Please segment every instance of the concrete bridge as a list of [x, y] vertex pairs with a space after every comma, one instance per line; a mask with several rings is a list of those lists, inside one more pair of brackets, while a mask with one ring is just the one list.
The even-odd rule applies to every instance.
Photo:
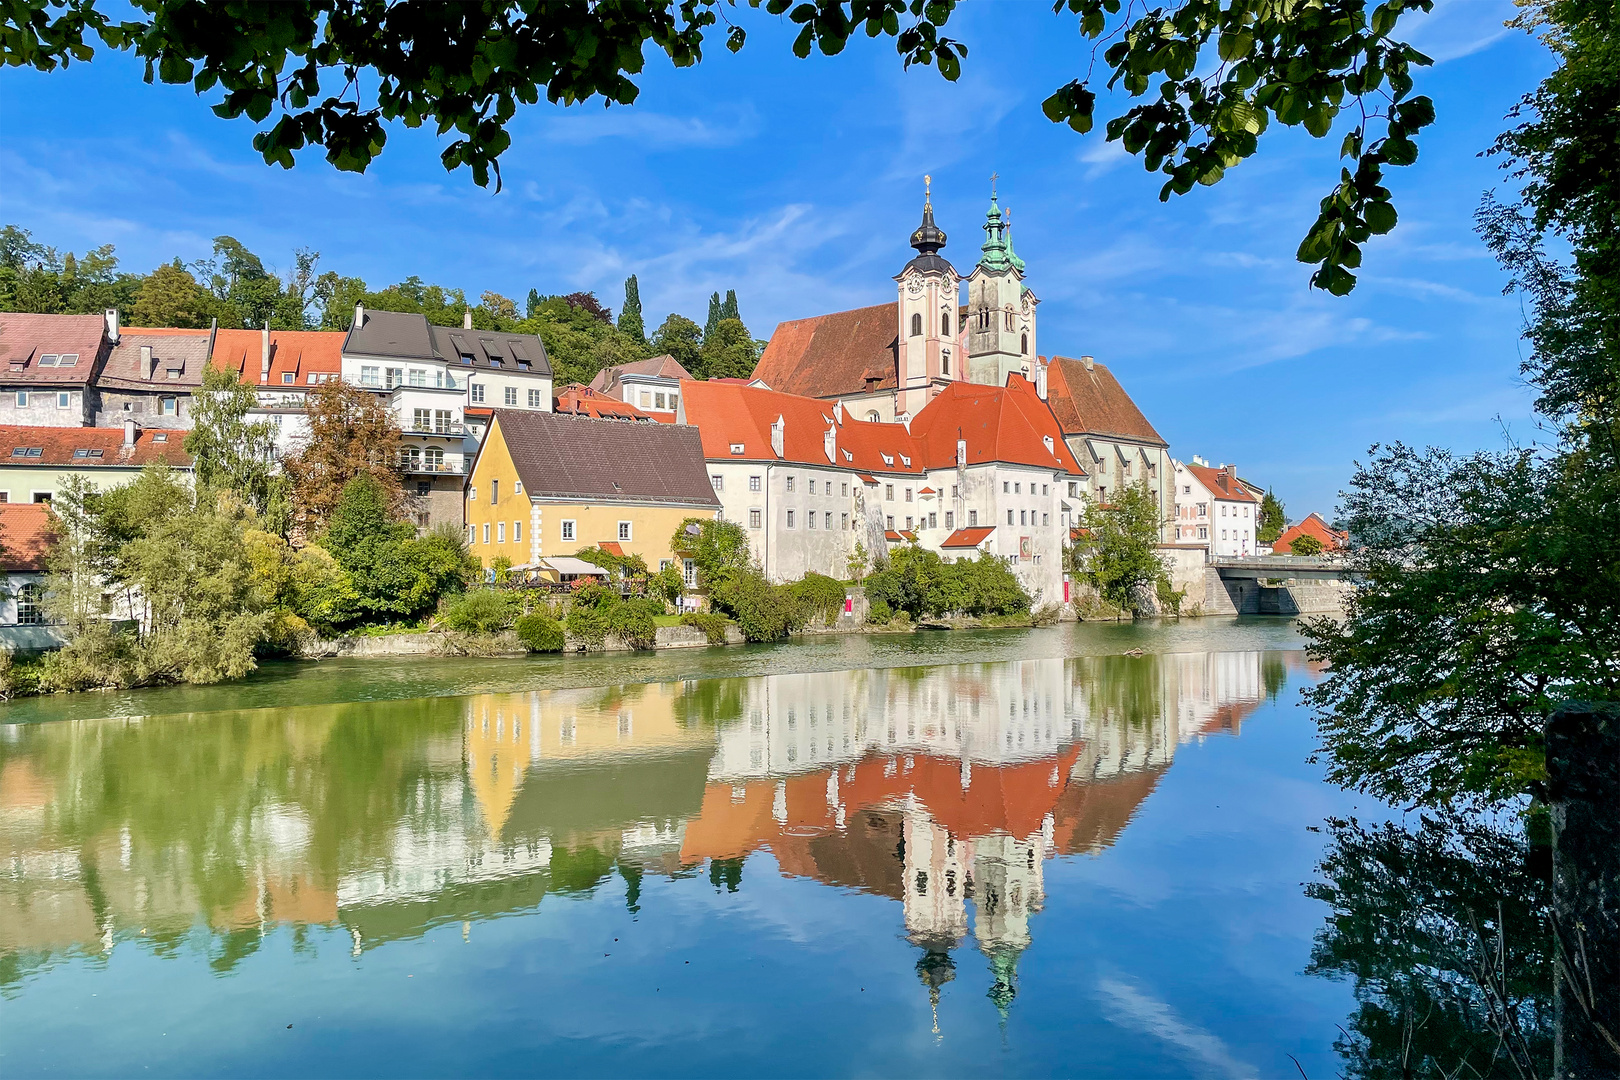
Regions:
[[1207, 565], [1228, 581], [1267, 579], [1314, 581], [1352, 581], [1358, 576], [1357, 572], [1347, 567], [1341, 559], [1328, 556], [1313, 556], [1264, 555], [1260, 556], [1229, 556], [1212, 558]]
[[1267, 555], [1213, 558], [1206, 564], [1204, 610], [1209, 613], [1294, 615], [1301, 614], [1336, 614], [1342, 612], [1344, 603], [1359, 575], [1337, 558], [1322, 556], [1305, 557]]

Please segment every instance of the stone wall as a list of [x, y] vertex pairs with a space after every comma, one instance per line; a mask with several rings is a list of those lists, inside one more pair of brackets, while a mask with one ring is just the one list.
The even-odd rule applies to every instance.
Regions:
[[1326, 581], [1287, 581], [1274, 587], [1252, 578], [1225, 579], [1212, 567], [1207, 569], [1204, 591], [1204, 614], [1262, 614], [1277, 615], [1340, 614], [1352, 585], [1348, 582]]

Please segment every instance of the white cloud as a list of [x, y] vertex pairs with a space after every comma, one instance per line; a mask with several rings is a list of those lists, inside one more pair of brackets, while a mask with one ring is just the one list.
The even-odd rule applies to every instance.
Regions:
[[1095, 132], [1083, 142], [1083, 148], [1077, 155], [1077, 160], [1089, 167], [1083, 172], [1083, 178], [1088, 181], [1095, 180], [1131, 158], [1121, 141], [1105, 141], [1101, 134]]
[[1105, 975], [1099, 979], [1098, 989], [1111, 1019], [1116, 1023], [1163, 1042], [1173, 1052], [1201, 1070], [1204, 1074], [1235, 1078], [1250, 1078], [1259, 1075], [1252, 1066], [1236, 1059], [1221, 1039], [1208, 1031], [1184, 1020], [1166, 1003], [1149, 996], [1123, 978]]
[[1486, 49], [1513, 31], [1504, 24], [1518, 13], [1511, 0], [1438, 0], [1430, 13], [1414, 15], [1403, 31], [1412, 45], [1439, 63], [1459, 59]]
[[543, 129], [543, 137], [557, 143], [583, 145], [607, 139], [628, 139], [647, 149], [708, 148], [732, 146], [751, 138], [759, 129], [758, 115], [751, 106], [743, 105], [727, 114], [709, 118], [675, 116], [623, 106], [599, 110], [573, 110], [551, 117]]

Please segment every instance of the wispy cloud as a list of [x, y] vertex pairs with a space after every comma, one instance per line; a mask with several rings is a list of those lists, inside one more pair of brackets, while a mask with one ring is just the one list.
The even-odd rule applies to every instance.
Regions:
[[759, 119], [752, 106], [745, 104], [721, 115], [708, 117], [676, 116], [630, 107], [617, 107], [600, 110], [576, 109], [550, 118], [543, 128], [543, 136], [553, 142], [570, 145], [584, 145], [608, 139], [627, 139], [647, 149], [710, 148], [734, 146], [753, 137], [759, 130]]
[[1205, 1074], [1244, 1080], [1259, 1075], [1254, 1067], [1235, 1058], [1222, 1040], [1208, 1031], [1184, 1020], [1166, 1003], [1151, 997], [1121, 977], [1103, 976], [1098, 983], [1098, 989], [1111, 1019], [1116, 1023], [1161, 1041], [1173, 1052]]
[[1431, 13], [1413, 16], [1409, 38], [1410, 43], [1439, 63], [1460, 59], [1486, 49], [1513, 31], [1504, 24], [1518, 13], [1511, 0], [1438, 0]]
[[1082, 149], [1077, 155], [1077, 160], [1088, 167], [1083, 174], [1083, 178], [1088, 181], [1094, 180], [1109, 172], [1129, 160], [1130, 156], [1121, 141], [1106, 142], [1100, 133], [1094, 132], [1085, 142]]

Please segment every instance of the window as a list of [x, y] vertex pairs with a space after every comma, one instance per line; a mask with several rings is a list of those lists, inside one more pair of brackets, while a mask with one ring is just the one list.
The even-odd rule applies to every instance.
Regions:
[[662, 392], [656, 392], [654, 396], [654, 407], [661, 411], [666, 409], [666, 394]]
[[561, 521], [561, 539], [565, 541], [572, 541], [576, 540], [576, 521], [571, 519], [566, 519]]
[[758, 509], [750, 509], [748, 513], [748, 521], [750, 529], [758, 529], [762, 527], [762, 512]]
[[424, 461], [425, 467], [432, 471], [442, 471], [444, 464], [444, 452], [442, 448], [430, 447], [424, 451]]
[[1228, 507], [1224, 502], [1221, 506], [1221, 516], [1227, 516]]
[[282, 381], [283, 385], [290, 385], [294, 383], [295, 377], [295, 373], [291, 372], [284, 372], [282, 376]]
[[724, 491], [724, 477], [718, 473], [710, 476], [712, 488], [717, 492]]
[[907, 486], [904, 490], [904, 501], [908, 503], [913, 502], [913, 489]]
[[948, 510], [945, 514], [945, 529], [954, 529], [954, 512]]
[[476, 525], [472, 524], [468, 524], [467, 529], [467, 541], [469, 545], [476, 542]]
[[404, 368], [394, 367], [388, 367], [384, 369], [385, 384], [386, 388], [391, 389], [404, 384], [405, 372]]
[[417, 495], [424, 496], [429, 494], [431, 490], [431, 481], [418, 481], [416, 487]]
[[824, 519], [823, 523], [826, 530], [832, 530], [832, 513], [829, 511], [824, 512]]
[[791, 530], [795, 528], [795, 511], [789, 509], [786, 513], [786, 528]]
[[482, 526], [482, 542], [487, 545], [490, 541], [490, 524], [486, 522]]
[[885, 501], [893, 501], [894, 497], [894, 487], [891, 483], [885, 486]]
[[1207, 511], [1207, 503], [1196, 503], [1196, 510], [1197, 514], [1200, 518], [1208, 516]]
[[671, 392], [668, 396], [668, 409], [673, 411], [677, 409], [679, 402], [679, 394]]
[[1007, 519], [1008, 517], [1007, 525], [1014, 525], [1014, 511], [1010, 509], [1007, 512]]
[[880, 422], [880, 414], [875, 410], [870, 410], [867, 415], [866, 420], [869, 422]]
[[887, 515], [885, 519], [885, 527], [889, 530], [893, 531], [895, 522], [893, 515]]
[[172, 416], [177, 414], [177, 399], [173, 397], [166, 397], [161, 400], [162, 415]]
[[1025, 334], [1021, 335], [1021, 354], [1027, 355], [1029, 350], [1028, 345], [1028, 336], [1026, 332]]
[[1045, 484], [1042, 484], [1041, 489], [1041, 493], [1044, 497], [1049, 494], [1049, 485]]
[[531, 388], [527, 394], [528, 407], [532, 409], [537, 409], [542, 407], [540, 390]]
[[29, 394], [25, 391], [18, 391], [16, 394], [16, 406], [22, 408], [27, 408], [29, 401]]
[[697, 583], [697, 574], [694, 559], [683, 559], [683, 581], [688, 588], [696, 587]]
[[431, 430], [431, 422], [432, 410], [421, 408], [413, 409], [413, 417], [412, 430], [420, 432], [425, 432]]
[[1005, 494], [1010, 493], [1011, 486], [1010, 482], [1003, 480], [1003, 493]]
[[59, 392], [57, 396], [57, 407], [65, 409], [69, 407], [71, 398], [69, 392]]
[[361, 369], [361, 386], [376, 387], [380, 385], [379, 367], [365, 364]]
[[1227, 539], [1227, 530], [1223, 529], [1221, 532], [1221, 536], [1220, 539], [1225, 540]]
[[469, 386], [470, 400], [475, 403], [483, 403], [485, 400], [485, 388], [483, 383], [470, 383]]
[[412, 446], [401, 450], [401, 467], [408, 472], [418, 471], [421, 463], [421, 448]]
[[1049, 513], [1043, 512], [1041, 516], [1041, 525], [1045, 526], [1049, 525]]
[[497, 478], [490, 481], [490, 501], [492, 505], [498, 503], [499, 499], [499, 482]]
[[950, 337], [951, 316], [947, 313], [941, 314], [941, 336]]
[[948, 351], [943, 351], [941, 359], [941, 365], [942, 375], [950, 376], [950, 356]]
[[477, 502], [477, 489], [476, 485], [470, 485], [468, 489], [468, 502]]
[[522, 480], [514, 480], [513, 490], [515, 495], [521, 495], [523, 491]]
[[914, 313], [911, 317], [911, 324], [910, 336], [921, 336], [923, 332], [923, 321], [920, 313]]
[[425, 387], [427, 384], [427, 374], [425, 370], [414, 368], [409, 371], [409, 382], [412, 387]]
[[792, 493], [795, 489], [795, 477], [789, 474], [785, 479], [785, 491]]
[[927, 515], [927, 521], [926, 528], [931, 529], [937, 528], [937, 514], [932, 512]]
[[53, 367], [57, 366], [58, 358], [56, 354], [42, 354], [37, 365], [42, 368], [47, 367]]
[[1021, 482], [1015, 482], [1013, 486], [1013, 494], [1021, 494]]
[[504, 521], [496, 523], [496, 543], [504, 543], [506, 538], [506, 523]]
[[751, 492], [759, 492], [762, 488], [762, 478], [758, 475], [751, 475], [748, 479], [748, 490]]
[[815, 530], [817, 526], [817, 517], [816, 512], [812, 511], [807, 514], [807, 528], [811, 530]]
[[840, 497], [848, 497], [849, 493], [849, 486], [847, 482], [842, 482], [840, 485]]
[[914, 528], [914, 520], [912, 516], [907, 516], [905, 519], [905, 525], [906, 531], [912, 531]]
[[442, 434], [452, 433], [452, 412], [448, 410], [434, 410], [434, 416], [433, 429], [435, 433]]
[[632, 522], [628, 521], [619, 521], [617, 529], [617, 537], [619, 541], [624, 542], [632, 541]]
[[643, 389], [639, 393], [639, 405], [644, 408], [651, 408], [651, 391]]
[[968, 510], [968, 527], [977, 527], [978, 523], [978, 515], [976, 510]]
[[1078, 482], [1068, 482], [1068, 496], [1072, 498], [1078, 497]]
[[38, 625], [46, 622], [42, 603], [43, 599], [43, 588], [38, 582], [30, 582], [20, 587], [17, 596], [17, 620], [20, 625]]
[[504, 388], [503, 397], [503, 403], [507, 406], [516, 406], [518, 403], [518, 392], [516, 387], [512, 386], [508, 386]]
[[1208, 539], [1208, 527], [1199, 526], [1198, 531], [1198, 539]]
[[843, 513], [840, 515], [841, 519], [840, 529], [847, 532], [849, 528], [849, 513]]
[[809, 494], [813, 495], [817, 493], [817, 481], [813, 478], [809, 480]]
[[1019, 514], [1019, 524], [1022, 525], [1027, 524], [1026, 517], [1026, 511], [1020, 509]]

